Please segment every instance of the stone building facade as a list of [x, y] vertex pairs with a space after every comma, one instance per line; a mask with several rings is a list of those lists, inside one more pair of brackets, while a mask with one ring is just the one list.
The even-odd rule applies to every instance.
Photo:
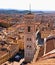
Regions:
[[24, 51], [25, 61], [29, 62], [33, 59], [35, 51], [35, 40], [36, 42], [35, 35], [35, 25], [34, 24], [35, 20], [34, 17], [35, 19], [34, 15], [30, 14], [27, 14], [24, 19], [25, 19], [25, 23], [26, 21], [25, 25], [24, 38]]
[[[23, 16], [22, 20], [23, 22], [21, 26], [21, 28], [23, 24], [24, 28], [24, 53], [25, 61], [29, 62], [33, 59], [36, 49], [36, 35], [37, 37], [36, 31], [37, 33], [38, 29], [41, 34], [41, 38], [46, 38], [54, 32], [49, 32], [52, 31], [51, 28], [51, 22], [49, 27], [49, 23], [43, 23], [41, 20], [37, 21], [36, 18], [35, 14], [30, 13], [32, 14], [29, 13], [24, 15]], [[46, 50], [47, 49], [44, 49], [44, 54]], [[45, 24], [45, 25], [44, 26], [44, 24]], [[41, 51], [41, 53], [42, 53], [42, 52]]]

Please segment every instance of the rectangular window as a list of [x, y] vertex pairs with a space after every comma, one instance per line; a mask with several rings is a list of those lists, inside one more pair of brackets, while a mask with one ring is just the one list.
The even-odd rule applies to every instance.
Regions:
[[30, 26], [28, 26], [28, 32], [30, 32]]

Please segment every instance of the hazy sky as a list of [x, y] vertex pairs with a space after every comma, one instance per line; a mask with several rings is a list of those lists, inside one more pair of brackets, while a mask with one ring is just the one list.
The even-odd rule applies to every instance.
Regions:
[[34, 10], [55, 10], [55, 0], [0, 0], [0, 8], [3, 9], [16, 9], [20, 10], [18, 9], [25, 10], [23, 9], [29, 10], [29, 4], [31, 4], [31, 9]]

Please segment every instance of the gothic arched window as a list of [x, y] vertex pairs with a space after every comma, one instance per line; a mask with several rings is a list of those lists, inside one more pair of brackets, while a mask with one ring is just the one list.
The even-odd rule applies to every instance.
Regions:
[[28, 32], [30, 32], [30, 26], [28, 26]]

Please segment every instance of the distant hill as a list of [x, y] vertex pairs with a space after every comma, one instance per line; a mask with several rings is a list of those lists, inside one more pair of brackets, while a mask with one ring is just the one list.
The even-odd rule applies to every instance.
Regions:
[[26, 11], [22, 11], [14, 10], [10, 10], [0, 9], [0, 14], [20, 14], [28, 12]]
[[[0, 9], [0, 14], [24, 14], [29, 12], [29, 10], [12, 10]], [[44, 13], [41, 11], [32, 11], [32, 13]]]
[[[9, 10], [5, 9], [0, 9], [0, 14], [24, 14], [29, 12], [29, 10], [16, 10], [10, 9], [12, 10], [7, 9]], [[32, 13], [42, 14], [45, 13], [55, 13], [55, 11], [32, 11]]]

